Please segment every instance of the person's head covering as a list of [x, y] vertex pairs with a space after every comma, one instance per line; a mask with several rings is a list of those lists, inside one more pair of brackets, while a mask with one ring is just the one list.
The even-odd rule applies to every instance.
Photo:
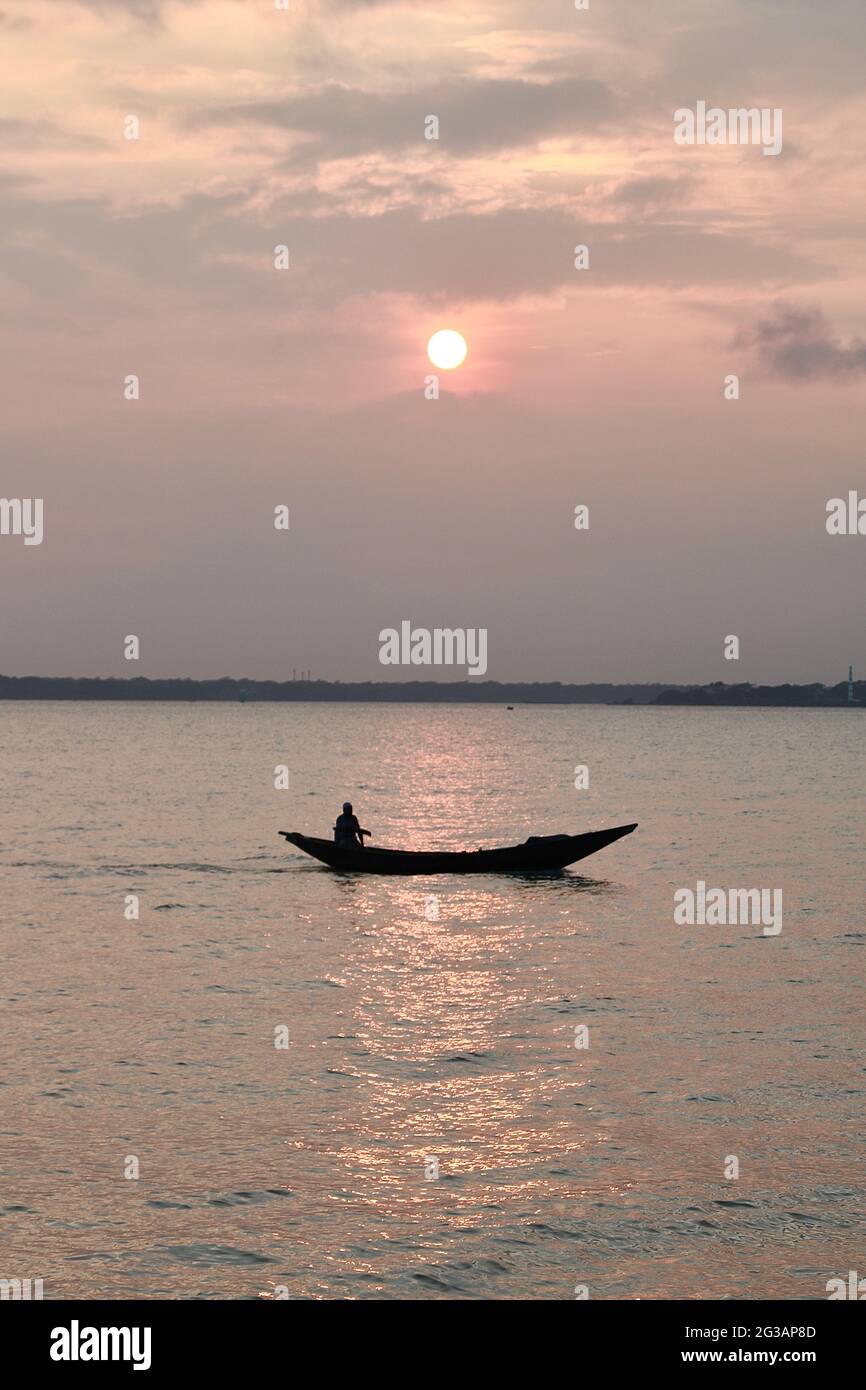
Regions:
[[346, 814], [351, 814], [353, 809], [351, 802], [347, 801], [343, 803], [342, 811]]

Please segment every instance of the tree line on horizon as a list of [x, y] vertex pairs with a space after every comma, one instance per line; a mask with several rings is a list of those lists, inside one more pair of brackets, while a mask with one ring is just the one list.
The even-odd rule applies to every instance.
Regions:
[[[819, 683], [770, 686], [716, 682], [703, 685], [666, 685], [662, 683], [594, 683], [465, 681], [459, 682], [413, 681], [348, 682], [319, 680], [266, 681], [228, 676], [205, 681], [191, 678], [0, 676], [0, 699], [208, 701], [243, 702], [282, 701], [521, 703], [600, 703], [657, 705], [796, 706], [833, 706], [847, 703], [847, 681], [829, 687]], [[854, 683], [855, 704], [866, 703], [866, 681]]]

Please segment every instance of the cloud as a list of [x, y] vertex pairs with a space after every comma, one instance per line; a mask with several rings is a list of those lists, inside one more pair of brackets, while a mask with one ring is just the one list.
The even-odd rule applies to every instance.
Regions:
[[[785, 105], [792, 118], [806, 99], [838, 99], [841, 94], [862, 92], [863, 45], [866, 40], [866, 9], [861, 0], [835, 0], [831, 7], [811, 0], [729, 0], [723, 5], [711, 0], [666, 0], [665, 11], [679, 6], [681, 13], [676, 19], [667, 12], [668, 38], [656, 41], [661, 55], [660, 82], [672, 97], [678, 92], [705, 96], [710, 103], [723, 106], [752, 105]], [[623, 24], [632, 28], [631, 7], [623, 7]], [[651, 23], [659, 24], [653, 7], [643, 6]], [[767, 94], [756, 103], [747, 94], [758, 89]], [[691, 103], [693, 96], [675, 100], [675, 106]]]
[[856, 338], [845, 341], [834, 337], [822, 311], [778, 304], [769, 316], [740, 331], [734, 341], [734, 346], [748, 346], [761, 354], [774, 374], [795, 381], [827, 379], [842, 381], [854, 379], [866, 373], [866, 341]]
[[[431, 146], [445, 153], [461, 155], [530, 144], [555, 135], [577, 135], [589, 125], [596, 127], [614, 115], [618, 104], [610, 88], [596, 79], [570, 76], [550, 83], [493, 79], [451, 82], [395, 93], [373, 93], [332, 82], [313, 91], [289, 95], [283, 99], [217, 108], [192, 117], [192, 125], [257, 123], [312, 137], [313, 151], [319, 158], [341, 158], [366, 152], [416, 146], [420, 151]], [[424, 141], [424, 120], [429, 115], [439, 117], [440, 141]]]
[[83, 7], [113, 18], [119, 12], [125, 12], [133, 17], [148, 23], [156, 22], [160, 17], [166, 0], [77, 0]]
[[612, 204], [628, 208], [646, 210], [675, 202], [682, 203], [692, 191], [696, 183], [695, 177], [690, 174], [668, 176], [641, 176], [627, 179], [618, 184], [609, 194], [609, 200]]
[[41, 148], [104, 149], [109, 147], [109, 142], [105, 139], [70, 131], [53, 121], [10, 118], [0, 118], [0, 141], [8, 149], [20, 149], [26, 151], [34, 151]]
[[[291, 195], [266, 211], [255, 212], [241, 193], [190, 196], [175, 206], [153, 205], [120, 216], [98, 199], [36, 200], [12, 189], [7, 196], [10, 245], [35, 254], [10, 258], [5, 273], [39, 291], [39, 254], [56, 255], [63, 263], [57, 275], [46, 276], [46, 293], [62, 292], [64, 266], [75, 266], [96, 285], [112, 271], [127, 300], [134, 280], [222, 310], [274, 302], [273, 246], [285, 242], [292, 256], [291, 297], [295, 309], [317, 311], [359, 296], [410, 295], [435, 304], [444, 300], [509, 302], [583, 284], [602, 289], [623, 284], [681, 288], [737, 284], [778, 284], [814, 280], [819, 272], [798, 252], [762, 245], [744, 232], [720, 233], [634, 217], [628, 207], [614, 219], [589, 220], [561, 207], [506, 208], [484, 213], [457, 212], [432, 219], [409, 206], [362, 218], [343, 212], [312, 217]], [[574, 247], [579, 243], [591, 246], [590, 279], [574, 270]], [[81, 279], [69, 276], [68, 292], [78, 294]]]
[[6, 29], [12, 31], [26, 30], [32, 27], [35, 21], [25, 17], [11, 15], [7, 10], [0, 10], [0, 29]]

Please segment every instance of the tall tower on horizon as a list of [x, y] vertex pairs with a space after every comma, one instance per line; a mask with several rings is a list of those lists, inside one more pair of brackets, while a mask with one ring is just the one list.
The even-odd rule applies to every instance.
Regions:
[[848, 704], [854, 704], [854, 691], [853, 666], [849, 665], [847, 692]]

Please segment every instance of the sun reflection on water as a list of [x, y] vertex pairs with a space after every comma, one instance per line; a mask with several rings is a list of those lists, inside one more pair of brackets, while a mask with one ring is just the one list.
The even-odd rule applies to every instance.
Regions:
[[[579, 911], [581, 894], [604, 891], [606, 884], [570, 878], [559, 883], [523, 881], [518, 891], [496, 879], [432, 878], [354, 882], [341, 901], [364, 945], [357, 955], [352, 1030], [365, 1057], [358, 1073], [363, 1079], [354, 1131], [337, 1150], [347, 1184], [340, 1196], [392, 1216], [413, 1207], [436, 1206], [440, 1219], [458, 1221], [465, 1206], [498, 1208], [504, 1200], [536, 1203], [544, 1196], [538, 1173], [547, 1169], [550, 1186], [579, 1198], [596, 1187], [577, 1176], [586, 1156], [609, 1139], [605, 1128], [593, 1122], [589, 1095], [594, 1062], [569, 1047], [564, 1025], [553, 1016], [549, 1057], [539, 1059], [524, 1013], [534, 1001], [527, 981], [544, 988], [545, 967], [537, 950], [534, 899], [537, 892], [560, 894], [563, 904], [563, 933], [572, 936], [586, 928]], [[425, 1178], [425, 1163], [435, 1157], [439, 1178]], [[423, 907], [435, 898], [437, 918], [430, 920]]]

